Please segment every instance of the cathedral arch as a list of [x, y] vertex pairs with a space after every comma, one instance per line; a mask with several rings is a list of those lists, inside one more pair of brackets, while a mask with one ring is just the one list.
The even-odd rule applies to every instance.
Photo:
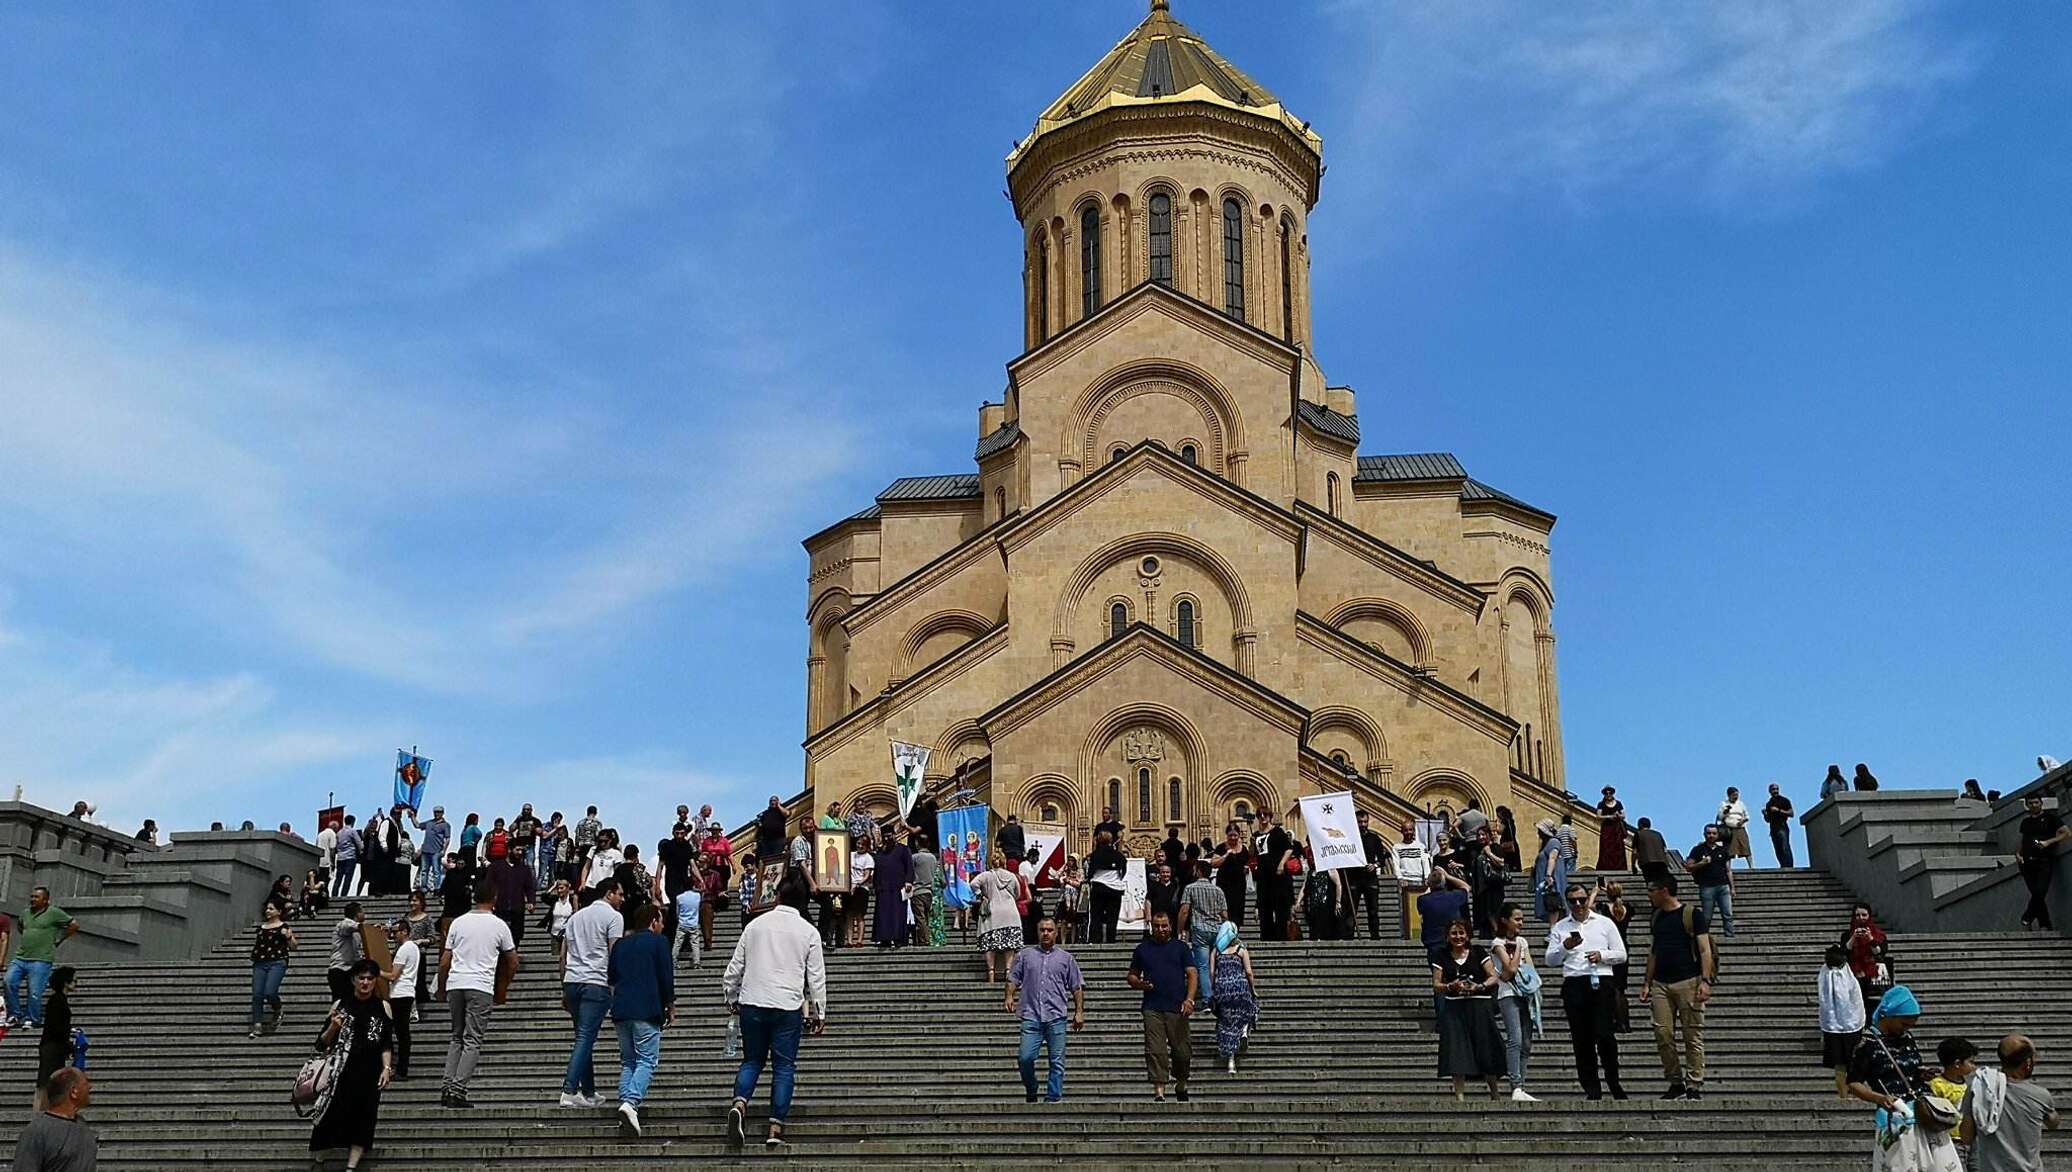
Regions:
[[1078, 623], [1078, 607], [1102, 572], [1119, 563], [1154, 555], [1179, 559], [1201, 570], [1216, 586], [1234, 621], [1230, 637], [1252, 628], [1254, 621], [1251, 603], [1240, 576], [1224, 557], [1203, 543], [1180, 534], [1148, 533], [1119, 537], [1089, 554], [1078, 566], [1062, 588], [1055, 611], [1052, 646], [1075, 647], [1073, 635]]
[[808, 621], [812, 633], [809, 652], [808, 709], [810, 727], [822, 728], [850, 710], [851, 690], [848, 675], [849, 637], [840, 622], [851, 608], [851, 597], [847, 591], [838, 587], [824, 591], [809, 608]]
[[1219, 776], [1206, 789], [1210, 803], [1219, 823], [1238, 822], [1241, 830], [1249, 833], [1249, 822], [1243, 813], [1254, 815], [1279, 808], [1278, 796], [1272, 784], [1260, 774], [1249, 770], [1233, 769]]
[[1102, 213], [1098, 196], [1092, 196], [1077, 208], [1081, 305], [1081, 320], [1090, 317], [1103, 305], [1102, 270]]
[[964, 763], [991, 755], [990, 741], [974, 720], [967, 719], [953, 724], [944, 730], [933, 742], [929, 766], [924, 779], [932, 781], [951, 778]]
[[1378, 647], [1385, 653], [1414, 667], [1429, 667], [1432, 654], [1431, 639], [1428, 631], [1412, 612], [1389, 600], [1371, 597], [1351, 600], [1336, 607], [1326, 618], [1329, 624], [1357, 641]]
[[1444, 768], [1434, 768], [1423, 772], [1410, 780], [1407, 787], [1407, 796], [1412, 802], [1430, 809], [1443, 808], [1456, 813], [1464, 809], [1470, 800], [1478, 802], [1486, 809], [1490, 808], [1489, 798], [1480, 785], [1463, 772]]
[[974, 612], [958, 610], [948, 610], [933, 614], [923, 619], [907, 632], [902, 643], [899, 677], [904, 679], [990, 630], [992, 625], [986, 618]]
[[[1070, 778], [1058, 773], [1042, 773], [1031, 777], [1021, 788], [1012, 809], [1027, 820], [1058, 821], [1071, 825], [1077, 817], [1080, 801], [1078, 787]], [[1056, 818], [1040, 817], [1046, 806], [1054, 807]]]
[[1388, 751], [1385, 735], [1379, 725], [1363, 711], [1346, 706], [1324, 706], [1312, 711], [1309, 724], [1308, 744], [1329, 754], [1335, 749], [1350, 748], [1348, 760], [1360, 773], [1369, 774], [1386, 764]]
[[[1083, 741], [1080, 754], [1081, 777], [1110, 777], [1111, 801], [1107, 803], [1116, 810], [1118, 817], [1133, 816], [1138, 809], [1138, 775], [1140, 768], [1152, 768], [1154, 779], [1172, 771], [1186, 777], [1202, 776], [1206, 745], [1200, 732], [1184, 713], [1163, 705], [1147, 702], [1121, 707], [1094, 724]], [[1125, 733], [1147, 728], [1164, 736], [1164, 751], [1156, 761], [1128, 761], [1110, 752]], [[1119, 767], [1127, 782], [1116, 776]]]
[[[1158, 439], [1173, 451], [1191, 441], [1199, 446], [1202, 466], [1228, 477], [1227, 460], [1246, 449], [1242, 420], [1228, 391], [1204, 370], [1170, 359], [1129, 362], [1108, 372], [1080, 395], [1068, 416], [1058, 451], [1078, 459], [1082, 468], [1093, 468], [1101, 462], [1096, 454], [1115, 446], [1129, 447], [1145, 438]], [[1161, 420], [1171, 435], [1104, 435], [1104, 427], [1120, 408], [1146, 395], [1162, 395], [1180, 402], [1196, 419], [1170, 422]]]
[[850, 794], [846, 802], [846, 813], [864, 813], [881, 825], [898, 810], [898, 793], [889, 783], [873, 782], [860, 787]]
[[1190, 648], [1197, 649], [1206, 643], [1203, 620], [1204, 612], [1199, 598], [1191, 592], [1181, 592], [1174, 595], [1171, 603], [1168, 633], [1177, 641]]

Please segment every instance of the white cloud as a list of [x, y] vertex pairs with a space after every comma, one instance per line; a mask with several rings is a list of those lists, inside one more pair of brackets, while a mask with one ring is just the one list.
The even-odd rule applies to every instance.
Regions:
[[1659, 189], [1723, 204], [1791, 200], [1822, 177], [1874, 167], [1905, 146], [1939, 97], [1979, 67], [1980, 46], [1937, 25], [1937, 5], [1924, 0], [1754, 0], [1724, 5], [1597, 4], [1532, 6], [1445, 3], [1344, 7], [1336, 16], [1366, 40], [1367, 58], [1351, 98], [1353, 122], [1338, 132], [1335, 177], [1363, 195], [1386, 190], [1391, 202], [1442, 201], [1485, 189], [1550, 189], [1580, 199], [1623, 188]]

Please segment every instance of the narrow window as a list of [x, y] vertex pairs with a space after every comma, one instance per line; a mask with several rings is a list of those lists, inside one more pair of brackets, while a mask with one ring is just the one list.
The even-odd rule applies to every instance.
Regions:
[[1173, 283], [1172, 262], [1172, 231], [1171, 198], [1166, 192], [1152, 194], [1149, 203], [1149, 271], [1151, 280], [1170, 287]]
[[1128, 614], [1126, 605], [1121, 602], [1115, 602], [1111, 607], [1110, 617], [1111, 637], [1120, 636], [1128, 628]]
[[1233, 804], [1233, 820], [1241, 822], [1248, 820], [1252, 815], [1252, 809], [1247, 801], [1240, 799]]
[[1138, 772], [1138, 813], [1137, 822], [1148, 823], [1152, 820], [1152, 805], [1151, 772], [1148, 768], [1141, 768]]
[[997, 519], [1005, 519], [1007, 508], [1004, 487], [996, 487], [995, 494]]
[[1116, 778], [1111, 778], [1108, 784], [1108, 798], [1107, 805], [1109, 809], [1118, 811], [1122, 808], [1120, 797], [1120, 780]]
[[1040, 809], [1041, 819], [1046, 822], [1056, 822], [1058, 819], [1058, 809], [1054, 804], [1045, 803]]
[[1176, 636], [1179, 642], [1190, 648], [1195, 646], [1195, 617], [1194, 604], [1188, 600], [1181, 600], [1176, 606]]
[[1224, 270], [1226, 289], [1226, 314], [1240, 321], [1245, 320], [1243, 258], [1242, 209], [1236, 198], [1226, 198], [1223, 203], [1223, 224]]
[[1081, 248], [1083, 307], [1083, 317], [1089, 317], [1101, 306], [1100, 271], [1100, 216], [1097, 208], [1091, 205], [1084, 209], [1081, 218]]
[[1337, 473], [1329, 472], [1326, 479], [1327, 511], [1330, 515], [1335, 516], [1339, 514], [1338, 496], [1339, 478]]
[[1035, 292], [1036, 304], [1037, 339], [1039, 343], [1047, 340], [1050, 330], [1049, 305], [1050, 262], [1047, 232], [1043, 232], [1038, 235], [1037, 246]]
[[1169, 778], [1168, 785], [1168, 820], [1174, 822], [1182, 822], [1182, 785], [1181, 780], [1178, 776]]
[[1183, 445], [1180, 452], [1180, 456], [1183, 462], [1189, 465], [1196, 465], [1198, 461], [1197, 449], [1192, 445]]
[[1112, 463], [1121, 459], [1125, 454], [1127, 449], [1121, 446], [1117, 446], [1110, 451], [1109, 458], [1109, 462]]
[[1294, 341], [1294, 326], [1292, 296], [1292, 251], [1290, 222], [1283, 218], [1280, 225], [1279, 242], [1281, 277], [1281, 293], [1284, 339], [1290, 342]]

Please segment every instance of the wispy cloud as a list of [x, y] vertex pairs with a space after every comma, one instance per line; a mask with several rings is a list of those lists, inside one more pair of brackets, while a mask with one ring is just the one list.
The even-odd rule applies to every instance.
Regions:
[[1524, 189], [1586, 199], [1625, 189], [1645, 189], [1722, 204], [1764, 207], [1798, 198], [1814, 180], [1875, 166], [1906, 145], [1940, 98], [1979, 67], [1983, 47], [1942, 26], [1941, 6], [1928, 0], [1877, 0], [1838, 4], [1815, 0], [1752, 0], [1726, 5], [1662, 5], [1624, 2], [1533, 7], [1481, 4], [1345, 5], [1334, 15], [1366, 44], [1368, 59], [1349, 101], [1356, 149], [1336, 151], [1335, 177], [1366, 193], [1385, 191], [1393, 203], [1442, 202], [1480, 191]]

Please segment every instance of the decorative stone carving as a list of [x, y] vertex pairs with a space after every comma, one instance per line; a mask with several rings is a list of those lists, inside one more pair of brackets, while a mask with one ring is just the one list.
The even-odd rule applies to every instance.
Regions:
[[1153, 728], [1141, 727], [1125, 732], [1123, 739], [1125, 760], [1133, 765], [1158, 762], [1163, 759], [1165, 748], [1163, 732]]

